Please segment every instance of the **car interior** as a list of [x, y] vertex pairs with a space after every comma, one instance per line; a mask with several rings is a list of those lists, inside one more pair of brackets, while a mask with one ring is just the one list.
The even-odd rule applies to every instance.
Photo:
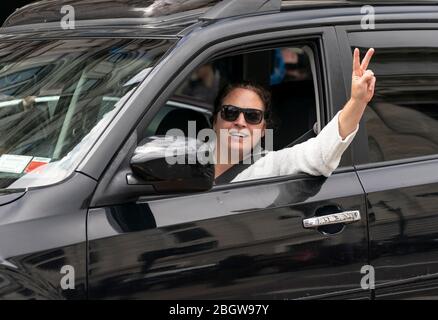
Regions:
[[[261, 84], [272, 92], [273, 134], [274, 150], [279, 150], [302, 142], [316, 135], [317, 111], [317, 106], [315, 90], [315, 81], [311, 66], [312, 60], [304, 46], [286, 47], [239, 54], [214, 60], [198, 67], [179, 87], [166, 105], [155, 117], [148, 129], [148, 135], [165, 135], [168, 130], [179, 129], [187, 134], [187, 121], [196, 121], [196, 131], [211, 127], [211, 115], [213, 111], [214, 100], [221, 87], [228, 83], [248, 80]], [[171, 105], [171, 101], [180, 101], [183, 100], [185, 104]], [[163, 112], [168, 113], [163, 116]]]

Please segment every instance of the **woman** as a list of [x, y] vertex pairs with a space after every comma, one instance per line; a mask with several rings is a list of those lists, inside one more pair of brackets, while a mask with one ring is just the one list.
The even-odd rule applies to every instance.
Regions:
[[[338, 167], [342, 155], [352, 141], [358, 129], [360, 120], [367, 105], [374, 95], [376, 79], [372, 71], [367, 69], [375, 49], [369, 49], [361, 63], [360, 64], [359, 50], [355, 48], [353, 56], [353, 70], [352, 77], [351, 98], [319, 134], [318, 136], [298, 145], [269, 153], [245, 169], [230, 180], [232, 182], [276, 176], [287, 175], [303, 172], [313, 175], [323, 175], [327, 177]], [[236, 159], [240, 161], [245, 158], [258, 143], [265, 133], [270, 112], [270, 94], [259, 86], [247, 83], [227, 86], [216, 98], [213, 125], [216, 135], [216, 155], [215, 176], [216, 182], [238, 162], [232, 159], [231, 155], [238, 155]]]

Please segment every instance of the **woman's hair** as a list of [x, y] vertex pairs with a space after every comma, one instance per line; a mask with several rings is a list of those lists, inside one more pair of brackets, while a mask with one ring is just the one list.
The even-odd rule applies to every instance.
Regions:
[[241, 81], [243, 82], [232, 83], [228, 84], [221, 88], [214, 102], [214, 109], [211, 123], [214, 123], [216, 119], [217, 114], [221, 111], [223, 104], [224, 99], [235, 89], [245, 89], [250, 90], [257, 94], [263, 103], [265, 111], [264, 116], [267, 128], [271, 128], [273, 124], [272, 122], [271, 99], [271, 95], [270, 91], [266, 89], [262, 86], [256, 83], [248, 81]]

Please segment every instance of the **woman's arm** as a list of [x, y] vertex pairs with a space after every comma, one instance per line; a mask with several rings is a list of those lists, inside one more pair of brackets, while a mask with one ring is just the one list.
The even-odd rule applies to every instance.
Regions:
[[359, 65], [359, 49], [354, 49], [351, 97], [341, 111], [337, 113], [333, 119], [325, 126], [318, 136], [307, 141], [289, 148], [270, 153], [257, 161], [251, 166], [239, 174], [232, 182], [276, 176], [289, 175], [301, 172], [313, 175], [323, 175], [328, 177], [338, 166], [343, 153], [348, 147], [352, 141], [359, 127], [359, 122], [368, 103], [373, 96], [376, 80], [371, 70], [366, 69], [375, 50], [369, 49], [363, 61]]
[[360, 65], [359, 49], [354, 49], [351, 94], [350, 99], [343, 108], [339, 116], [339, 133], [343, 139], [356, 129], [367, 105], [372, 98], [374, 94], [376, 79], [373, 72], [371, 70], [367, 70], [370, 60], [374, 53], [374, 49], [369, 49]]
[[270, 152], [264, 157], [260, 159], [248, 168], [240, 173], [232, 182], [271, 177], [289, 175], [300, 173], [305, 173], [316, 176], [322, 175], [328, 177], [338, 166], [343, 153], [348, 147], [352, 141], [358, 129], [358, 127], [346, 137], [343, 140], [339, 132], [339, 116], [341, 112], [338, 112], [335, 116], [322, 130], [317, 136], [297, 145], [277, 151]]

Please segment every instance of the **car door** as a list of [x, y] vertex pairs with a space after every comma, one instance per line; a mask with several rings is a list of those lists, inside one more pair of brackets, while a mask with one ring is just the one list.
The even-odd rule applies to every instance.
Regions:
[[438, 234], [438, 133], [437, 129], [438, 117], [438, 24], [397, 24], [380, 24], [376, 30], [368, 32], [355, 27], [339, 27], [338, 34], [348, 69], [350, 52], [355, 46], [363, 50], [369, 47], [374, 47], [376, 51], [369, 68], [376, 74], [377, 84], [374, 98], [366, 110], [360, 132], [354, 144], [354, 155], [358, 175], [366, 193], [370, 219], [369, 223], [370, 241], [370, 264], [375, 268], [376, 286], [376, 298], [436, 298], [438, 291], [438, 252], [437, 248]]
[[367, 263], [366, 218], [352, 225], [334, 225], [332, 230], [316, 230], [303, 228], [303, 219], [339, 212], [354, 210], [364, 212], [362, 191], [354, 172], [340, 172], [327, 179], [305, 177], [247, 184], [238, 184], [222, 188], [218, 187], [209, 192], [161, 199], [141, 198], [135, 203], [90, 209], [88, 222], [89, 238], [89, 292], [91, 298], [196, 299], [264, 299], [311, 298], [349, 295], [363, 297], [368, 293], [360, 288], [360, 268]]
[[[90, 208], [87, 222], [89, 255], [88, 277], [90, 298], [195, 299], [243, 299], [328, 298], [333, 297], [370, 298], [370, 291], [361, 287], [361, 268], [368, 263], [368, 242], [365, 200], [363, 190], [352, 165], [349, 150], [344, 155], [341, 168], [328, 178], [300, 175], [268, 178], [263, 180], [239, 182], [215, 187], [208, 192], [171, 195], [115, 193], [110, 184], [127, 184], [123, 174], [116, 178], [121, 163], [130, 163], [124, 156], [136, 145], [137, 138], [134, 133], [128, 138], [124, 148], [113, 160], [98, 187]], [[334, 28], [313, 28], [304, 30], [263, 31], [255, 35], [225, 40], [209, 39], [216, 44], [191, 59], [192, 63], [174, 81], [189, 74], [194, 65], [204, 62], [208, 52], [254, 42], [276, 39], [292, 41], [295, 37], [312, 39], [318, 47], [317, 70], [319, 83], [321, 102], [319, 109], [321, 116], [320, 125], [324, 125], [346, 101], [339, 57]], [[317, 229], [304, 227], [304, 220], [348, 211], [358, 212], [355, 223], [326, 226]], [[192, 47], [192, 56], [200, 44], [193, 41], [184, 42], [181, 47]], [[171, 93], [162, 96], [149, 110], [158, 109]], [[225, 32], [210, 32], [209, 35], [230, 36]], [[174, 59], [182, 59], [169, 54], [167, 64]], [[147, 121], [136, 128], [147, 128]], [[263, 25], [254, 20], [253, 25]]]

